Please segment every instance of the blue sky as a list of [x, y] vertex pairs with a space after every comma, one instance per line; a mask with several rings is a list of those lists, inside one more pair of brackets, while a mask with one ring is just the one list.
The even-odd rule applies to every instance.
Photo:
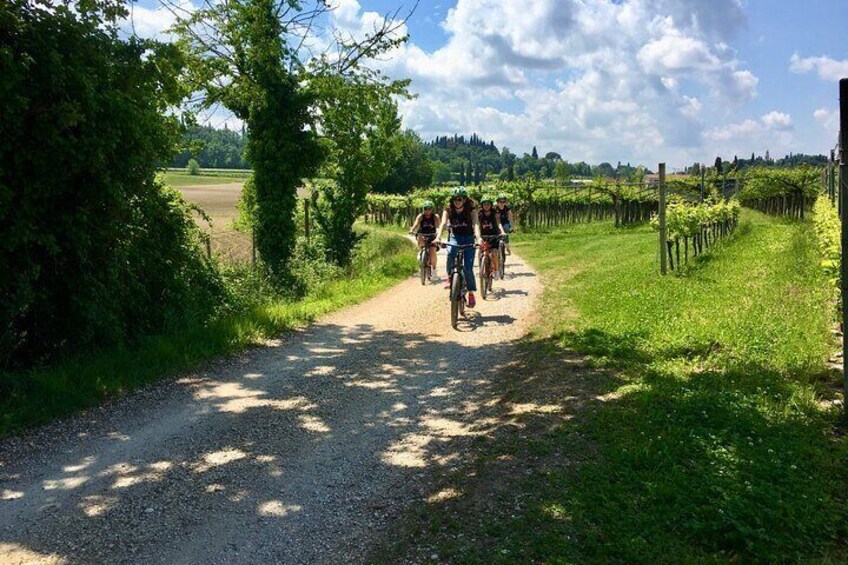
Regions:
[[[540, 153], [555, 151], [570, 161], [643, 163], [651, 168], [663, 160], [676, 169], [696, 161], [711, 163], [718, 154], [725, 160], [755, 154], [825, 153], [834, 145], [837, 133], [838, 77], [848, 77], [848, 41], [842, 28], [848, 19], [848, 0], [594, 0], [422, 0], [406, 25], [411, 39], [387, 60], [374, 63], [394, 78], [410, 77], [416, 99], [400, 103], [405, 123], [427, 140], [437, 135], [475, 132], [520, 155], [536, 145]], [[414, 4], [411, 0], [332, 0], [335, 8], [329, 24], [349, 33], [363, 33], [376, 18]], [[141, 34], [152, 34], [166, 26], [168, 18], [153, 0], [141, 0], [136, 10], [136, 22]]]

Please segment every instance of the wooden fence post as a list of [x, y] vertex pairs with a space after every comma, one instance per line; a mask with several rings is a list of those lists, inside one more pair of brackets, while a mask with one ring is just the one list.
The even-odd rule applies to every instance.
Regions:
[[[840, 211], [844, 211], [848, 206], [848, 155], [846, 155], [846, 136], [848, 136], [848, 78], [842, 78], [839, 83], [840, 105], [839, 163], [839, 193]], [[841, 220], [841, 259], [840, 263], [842, 308], [842, 312], [843, 370], [844, 391], [843, 404], [843, 410], [848, 411], [848, 373], [845, 369], [846, 358], [848, 358], [848, 341], [843, 334], [848, 326], [848, 260], [846, 260], [846, 251], [848, 251], [848, 222], [842, 215]]]
[[660, 229], [659, 238], [661, 275], [666, 275], [667, 271], [666, 243], [667, 239], [666, 212], [666, 186], [665, 182], [666, 170], [666, 163], [659, 163], [659, 217]]

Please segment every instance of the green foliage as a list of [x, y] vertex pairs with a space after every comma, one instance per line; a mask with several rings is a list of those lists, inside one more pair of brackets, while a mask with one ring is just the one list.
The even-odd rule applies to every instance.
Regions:
[[[196, 11], [187, 19], [178, 22], [175, 28], [182, 38], [181, 43], [189, 55], [190, 66], [187, 78], [194, 89], [204, 92], [203, 106], [210, 107], [220, 102], [248, 124], [249, 134], [246, 149], [247, 158], [254, 170], [256, 201], [254, 212], [254, 231], [258, 250], [265, 266], [278, 277], [285, 276], [296, 238], [295, 214], [296, 190], [302, 179], [314, 175], [322, 156], [319, 144], [310, 126], [312, 122], [311, 107], [313, 100], [289, 69], [298, 67], [297, 52], [286, 44], [286, 38], [302, 9], [296, 1], [251, 0], [241, 3], [217, 3]], [[286, 22], [279, 18], [282, 6], [295, 18]]]
[[170, 167], [185, 168], [191, 158], [196, 159], [202, 168], [247, 169], [248, 165], [244, 157], [246, 138], [238, 133], [227, 129], [218, 129], [208, 126], [191, 126], [183, 136], [182, 141], [184, 148], [171, 162]]
[[813, 210], [813, 223], [822, 267], [829, 282], [833, 293], [835, 303], [839, 301], [841, 252], [841, 222], [836, 208], [826, 196], [820, 195], [817, 200]]
[[[372, 187], [386, 177], [391, 166], [393, 144], [401, 126], [393, 96], [405, 96], [408, 81], [391, 81], [362, 65], [360, 57], [353, 61], [330, 61], [326, 56], [313, 61], [308, 79], [310, 91], [318, 104], [320, 129], [328, 157], [325, 167], [326, 175], [336, 181], [321, 186], [321, 199], [316, 207], [316, 218], [324, 236], [328, 260], [340, 266], [347, 266], [360, 237], [352, 228], [356, 219], [364, 210], [367, 194]], [[376, 36], [362, 56], [374, 57], [406, 40], [405, 36], [397, 39]], [[358, 44], [349, 48], [358, 50]]]
[[391, 143], [391, 160], [386, 176], [374, 184], [373, 191], [377, 193], [400, 194], [406, 193], [416, 188], [425, 188], [431, 185], [433, 177], [433, 168], [424, 150], [423, 144], [417, 134], [411, 130], [407, 130], [394, 136]]
[[121, 41], [112, 22], [121, 5], [86, 3], [73, 8], [62, 4], [13, 0], [0, 4], [0, 122], [0, 230], [0, 366], [23, 366], [82, 349], [126, 342], [141, 335], [192, 320], [202, 320], [219, 289], [215, 272], [198, 251], [198, 233], [180, 196], [155, 182], [156, 162], [168, 162], [179, 136], [178, 117], [168, 113], [186, 94], [175, 79], [183, 60], [175, 46], [132, 38]]
[[200, 174], [200, 166], [197, 160], [191, 159], [187, 162], [186, 173], [189, 175], [195, 176]]
[[233, 223], [236, 229], [242, 231], [249, 231], [254, 228], [256, 221], [257, 208], [256, 195], [256, 186], [252, 176], [244, 182], [237, 204], [237, 216]]
[[816, 196], [818, 191], [821, 172], [818, 168], [807, 166], [793, 168], [758, 167], [747, 169], [744, 174], [744, 187], [740, 194], [740, 200], [744, 203], [776, 197], [786, 197], [801, 196], [810, 198]]

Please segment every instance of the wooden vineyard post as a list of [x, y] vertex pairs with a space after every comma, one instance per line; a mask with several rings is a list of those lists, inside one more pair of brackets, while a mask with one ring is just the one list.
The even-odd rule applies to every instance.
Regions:
[[[842, 352], [844, 390], [843, 409], [848, 411], [848, 374], [845, 370], [845, 364], [848, 357], [848, 342], [843, 334], [848, 327], [848, 262], [846, 258], [846, 250], [848, 250], [848, 223], [843, 215], [841, 221], [841, 243], [840, 280], [842, 304], [841, 321], [843, 337]], [[848, 134], [848, 78], [842, 78], [839, 83], [840, 105], [839, 161], [839, 199], [841, 212], [848, 209], [848, 155], [846, 155], [845, 138]]]
[[310, 239], [310, 222], [309, 213], [310, 203], [307, 197], [304, 201], [304, 228], [306, 240], [309, 241]]
[[667, 239], [666, 214], [666, 197], [665, 174], [666, 163], [659, 163], [659, 219], [660, 227], [659, 234], [661, 275], [666, 275], [667, 271], [666, 243]]

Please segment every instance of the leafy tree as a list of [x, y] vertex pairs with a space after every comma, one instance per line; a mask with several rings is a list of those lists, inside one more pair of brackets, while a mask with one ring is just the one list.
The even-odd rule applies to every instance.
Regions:
[[374, 184], [373, 191], [379, 193], [402, 194], [410, 191], [415, 188], [424, 188], [430, 186], [434, 175], [434, 169], [424, 150], [423, 144], [417, 134], [410, 129], [394, 136], [392, 140], [392, 157], [388, 172], [384, 179]]
[[68, 4], [44, 0], [5, 0], [0, 8], [0, 204], [0, 366], [23, 366], [84, 349], [121, 343], [195, 317], [203, 317], [219, 289], [214, 269], [199, 254], [197, 229], [179, 195], [159, 185], [155, 179], [157, 163], [170, 161], [181, 131], [174, 111], [186, 93], [176, 79], [183, 60], [175, 46], [136, 38], [120, 39], [117, 21], [127, 13], [121, 3], [80, 2]]
[[564, 186], [569, 184], [571, 177], [570, 172], [570, 168], [566, 162], [560, 160], [555, 164], [554, 177], [560, 185]]
[[217, 129], [207, 126], [191, 126], [183, 137], [183, 149], [171, 162], [170, 167], [183, 168], [187, 167], [189, 159], [195, 159], [201, 168], [220, 168], [243, 169], [250, 168], [244, 157], [246, 137], [227, 128]]
[[198, 163], [195, 159], [190, 159], [187, 164], [186, 171], [189, 175], [199, 175], [200, 171], [200, 167]]
[[715, 161], [714, 166], [716, 173], [717, 174], [722, 174], [723, 170], [723, 164], [722, 160], [720, 156], [717, 156]]
[[533, 159], [538, 159], [539, 157], [538, 152], [536, 146], [533, 146], [532, 150], [531, 155]]
[[[313, 130], [311, 109], [314, 99], [300, 85], [299, 77], [289, 71], [300, 67], [297, 51], [291, 43], [299, 39], [292, 35], [305, 23], [321, 15], [325, 8], [304, 11], [297, 0], [245, 0], [241, 2], [209, 3], [175, 25], [191, 62], [188, 78], [194, 90], [203, 92], [202, 107], [209, 107], [221, 103], [247, 124], [249, 134], [246, 147], [247, 157], [254, 170], [256, 197], [255, 237], [258, 251], [266, 266], [277, 275], [284, 274], [295, 243], [296, 190], [302, 179], [314, 175], [322, 158], [321, 149]], [[279, 14], [286, 14], [289, 20], [282, 20]]]
[[459, 178], [459, 184], [462, 185], [466, 185], [465, 167], [463, 162], [461, 165], [460, 163]]
[[434, 184], [443, 184], [449, 182], [452, 178], [451, 172], [449, 167], [445, 164], [440, 161], [433, 161], [432, 164], [433, 171], [433, 175], [432, 179]]
[[363, 210], [369, 190], [386, 177], [391, 165], [393, 141], [401, 128], [394, 97], [407, 96], [408, 80], [390, 80], [378, 71], [368, 68], [366, 62], [405, 42], [408, 36], [398, 34], [404, 23], [385, 20], [372, 34], [361, 40], [337, 37], [334, 53], [314, 59], [310, 65], [310, 72], [304, 77], [316, 102], [322, 139], [328, 155], [325, 171], [336, 183], [328, 183], [322, 194], [323, 201], [316, 210], [316, 217], [324, 234], [328, 261], [344, 266], [349, 263], [353, 251], [362, 237], [352, 229], [356, 218]]

